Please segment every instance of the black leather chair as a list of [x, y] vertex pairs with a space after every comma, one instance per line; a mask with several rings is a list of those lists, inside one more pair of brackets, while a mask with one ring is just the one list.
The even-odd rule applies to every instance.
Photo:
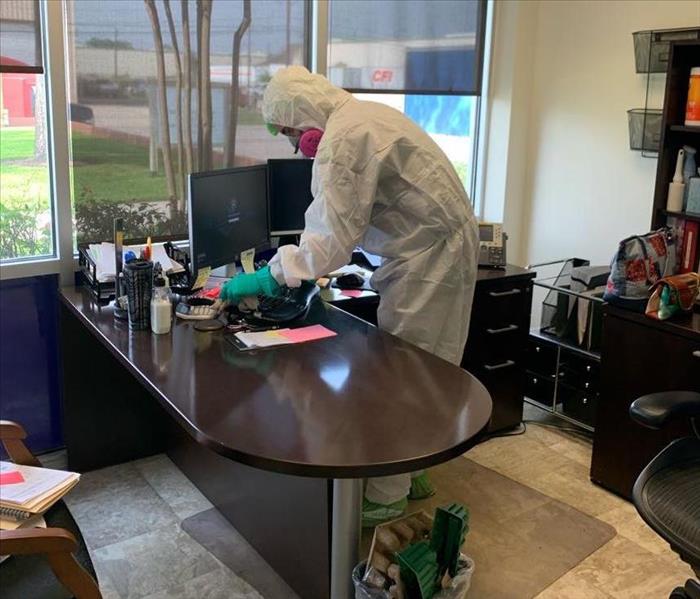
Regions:
[[[673, 417], [690, 417], [695, 436], [675, 440], [659, 453], [639, 475], [633, 489], [633, 499], [635, 507], [646, 523], [668, 542], [674, 551], [700, 576], [700, 393], [680, 391], [656, 393], [644, 396], [634, 401], [630, 407], [630, 416], [639, 423], [652, 429], [660, 429]], [[684, 587], [677, 587], [670, 595], [670, 599], [700, 599], [700, 582], [688, 579]]]

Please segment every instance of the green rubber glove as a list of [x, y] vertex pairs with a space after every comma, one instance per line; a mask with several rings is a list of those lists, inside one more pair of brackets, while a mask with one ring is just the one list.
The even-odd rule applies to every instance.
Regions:
[[266, 266], [252, 274], [240, 274], [227, 281], [222, 288], [220, 295], [221, 300], [237, 303], [242, 298], [246, 296], [251, 296], [262, 294], [269, 296], [274, 296], [279, 295], [281, 288], [270, 272], [269, 266]]

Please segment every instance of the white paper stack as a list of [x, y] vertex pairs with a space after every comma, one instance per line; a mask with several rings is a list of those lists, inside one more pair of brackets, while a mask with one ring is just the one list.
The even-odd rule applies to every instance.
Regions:
[[[87, 251], [96, 264], [97, 277], [100, 282], [114, 281], [116, 268], [115, 261], [115, 247], [113, 243], [107, 242], [89, 245]], [[170, 258], [164, 248], [164, 244], [152, 244], [152, 261], [160, 263], [165, 274], [176, 274], [185, 270], [183, 266]], [[123, 254], [129, 251], [133, 251], [138, 257], [146, 244], [142, 245], [123, 246]]]

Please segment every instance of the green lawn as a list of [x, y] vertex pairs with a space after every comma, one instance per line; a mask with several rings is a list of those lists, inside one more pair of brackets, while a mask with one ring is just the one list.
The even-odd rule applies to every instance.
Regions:
[[167, 197], [166, 180], [164, 174], [152, 175], [149, 170], [148, 147], [80, 134], [73, 134], [73, 181], [76, 203], [85, 194], [98, 201], [116, 202], [133, 201], [151, 201], [162, 200]]
[[[85, 197], [105, 202], [140, 201], [164, 200], [167, 194], [164, 174], [152, 175], [149, 170], [148, 147], [75, 133], [73, 137], [72, 155], [74, 166], [72, 171], [76, 203]], [[2, 128], [0, 132], [0, 171], [2, 180], [0, 192], [0, 199], [4, 205], [14, 207], [24, 204], [28, 195], [35, 197], [38, 189], [43, 189], [45, 201], [48, 202], [48, 191], [46, 167], [40, 164], [34, 165], [16, 163], [32, 159], [34, 152], [34, 131], [30, 128]]]
[[34, 129], [31, 127], [24, 127], [8, 128], [4, 127], [0, 129], [0, 161], [11, 160], [17, 160], [31, 158], [34, 152]]

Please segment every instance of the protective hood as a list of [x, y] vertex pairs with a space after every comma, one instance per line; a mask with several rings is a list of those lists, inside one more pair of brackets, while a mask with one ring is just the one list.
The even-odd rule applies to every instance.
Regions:
[[349, 93], [333, 85], [323, 76], [310, 73], [306, 68], [299, 66], [292, 66], [280, 70], [273, 76], [264, 92], [262, 110], [263, 118], [266, 123], [303, 130], [314, 128], [325, 130], [327, 120], [332, 113], [353, 97]]

